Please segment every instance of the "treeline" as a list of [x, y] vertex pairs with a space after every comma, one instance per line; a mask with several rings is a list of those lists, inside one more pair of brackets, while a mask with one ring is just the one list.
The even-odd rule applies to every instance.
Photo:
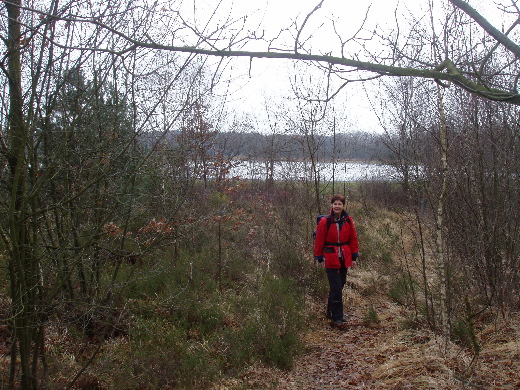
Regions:
[[[207, 146], [209, 155], [221, 154], [228, 159], [246, 159], [259, 160], [271, 158], [274, 154], [277, 160], [286, 161], [301, 161], [309, 158], [309, 154], [306, 136], [301, 134], [266, 134], [254, 131], [250, 132], [228, 131], [218, 132], [211, 132], [211, 141]], [[314, 139], [317, 146], [315, 153], [320, 161], [331, 161], [335, 160], [348, 161], [389, 161], [393, 159], [394, 155], [383, 135], [356, 131], [355, 132], [332, 135], [316, 135]], [[165, 135], [157, 132], [144, 133], [140, 137], [142, 143], [150, 147], [157, 143], [159, 139], [163, 139], [162, 143], [175, 147], [179, 146], [178, 140], [181, 135], [180, 131], [172, 131]]]
[[[514, 311], [520, 309], [518, 297], [520, 283], [518, 238], [520, 233], [520, 196], [518, 190], [520, 174], [520, 161], [517, 157], [520, 146], [517, 118], [519, 114], [518, 107], [470, 98], [467, 93], [459, 91], [444, 91], [440, 95], [433, 85], [424, 85], [412, 79], [400, 79], [386, 84], [387, 98], [386, 110], [390, 131], [386, 141], [394, 156], [394, 163], [402, 177], [398, 192], [389, 187], [373, 186], [372, 199], [385, 200], [385, 206], [395, 210], [408, 230], [415, 236], [416, 250], [402, 253], [403, 282], [406, 287], [408, 298], [422, 320], [448, 338], [455, 338], [472, 349], [477, 357], [480, 349], [473, 321], [486, 313], [498, 314], [503, 308]], [[404, 275], [413, 269], [421, 279]], [[413, 217], [402, 215], [412, 211]]]

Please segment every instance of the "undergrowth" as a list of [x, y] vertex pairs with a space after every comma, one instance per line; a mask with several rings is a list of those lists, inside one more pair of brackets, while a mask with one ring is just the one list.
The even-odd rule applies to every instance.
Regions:
[[[173, 250], [168, 244], [151, 251], [136, 264], [122, 264], [113, 285], [109, 300], [58, 305], [49, 320], [47, 338], [47, 388], [54, 389], [73, 387], [87, 389], [185, 389], [206, 388], [225, 378], [238, 377], [248, 368], [258, 363], [283, 370], [290, 369], [302, 348], [302, 336], [319, 322], [308, 319], [323, 319], [324, 314], [315, 302], [325, 302], [328, 290], [325, 272], [313, 263], [311, 234], [315, 226], [315, 211], [305, 194], [295, 194], [292, 188], [271, 189], [268, 193], [246, 187], [238, 194], [198, 199], [199, 214], [211, 216], [195, 224], [187, 223], [185, 229], [176, 233], [180, 244]], [[430, 325], [435, 318], [424, 296], [431, 291], [421, 285], [420, 263], [412, 262], [417, 250], [414, 240], [405, 241], [401, 236], [405, 228], [402, 218], [392, 211], [379, 209], [365, 202], [350, 200], [347, 208], [355, 221], [360, 242], [360, 278], [348, 277], [350, 285], [369, 306], [362, 320], [366, 326], [378, 328], [384, 320], [379, 303], [381, 295], [390, 298], [395, 304], [407, 307], [413, 313], [402, 326], [410, 330]], [[462, 345], [479, 351], [472, 319], [474, 309], [468, 310], [458, 321], [453, 323], [452, 335]], [[102, 281], [110, 286], [112, 272], [107, 272]], [[77, 373], [82, 373], [73, 386], [72, 382]], [[219, 215], [215, 214], [212, 204], [217, 204]], [[220, 210], [234, 210], [223, 216]]]
[[[220, 269], [211, 259], [211, 252], [205, 249], [197, 253], [185, 252], [174, 260], [165, 253], [139, 270], [138, 277], [127, 279], [127, 272], [120, 272], [124, 309], [128, 314], [125, 335], [109, 340], [83, 374], [96, 379], [101, 388], [114, 389], [185, 389], [204, 388], [225, 376], [239, 375], [244, 368], [257, 362], [283, 369], [289, 369], [300, 350], [301, 335], [305, 327], [303, 310], [305, 289], [300, 280], [282, 276], [283, 266], [268, 268], [264, 263], [245, 262], [242, 253], [229, 251]], [[64, 349], [49, 356], [55, 377], [65, 377], [64, 371], [77, 371], [86, 357], [77, 356], [73, 362], [62, 358], [71, 351]], [[288, 264], [302, 270], [310, 266], [297, 257], [286, 260]], [[75, 345], [88, 342], [87, 336], [75, 333]], [[285, 251], [283, 256], [292, 256], [291, 251]]]

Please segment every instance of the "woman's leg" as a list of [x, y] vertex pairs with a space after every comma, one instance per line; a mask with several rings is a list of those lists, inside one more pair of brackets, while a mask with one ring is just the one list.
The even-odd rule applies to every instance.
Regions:
[[338, 269], [331, 269], [326, 269], [329, 283], [329, 287], [328, 308], [327, 310], [330, 314], [333, 321], [343, 320], [343, 314], [342, 289], [345, 283], [344, 281], [345, 279], [342, 270]]

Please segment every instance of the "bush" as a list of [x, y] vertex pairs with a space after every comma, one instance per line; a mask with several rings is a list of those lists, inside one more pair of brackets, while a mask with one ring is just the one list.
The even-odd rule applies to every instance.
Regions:
[[114, 388], [135, 389], [162, 389], [166, 387], [183, 388], [187, 389], [204, 387], [208, 385], [214, 380], [218, 373], [216, 369], [218, 365], [208, 358], [207, 352], [200, 343], [186, 336], [186, 330], [172, 322], [162, 319], [139, 319], [135, 323], [130, 336], [129, 344], [121, 347], [117, 354], [119, 361], [113, 362], [115, 366], [110, 368], [110, 363], [107, 364], [107, 373], [111, 378]]
[[269, 275], [263, 277], [260, 284], [258, 293], [247, 297], [239, 296], [236, 302], [236, 309], [239, 313], [242, 328], [228, 330], [226, 337], [229, 342], [229, 362], [236, 367], [241, 367], [257, 359], [282, 369], [290, 368], [293, 363], [293, 358], [300, 348], [299, 336], [303, 322], [301, 293], [296, 287], [294, 283], [286, 279], [278, 279]]
[[407, 274], [400, 274], [393, 278], [390, 286], [388, 294], [391, 299], [397, 303], [404, 305], [409, 305], [413, 304], [413, 298], [414, 290], [418, 283]]
[[[151, 248], [147, 256], [146, 267], [133, 267], [122, 265], [114, 285], [118, 288], [129, 315], [125, 318], [127, 326], [122, 337], [110, 340], [90, 367], [109, 389], [149, 389], [172, 388], [185, 389], [209, 387], [224, 375], [239, 375], [245, 369], [258, 362], [284, 369], [291, 367], [295, 356], [300, 350], [300, 335], [304, 333], [303, 301], [310, 288], [327, 290], [324, 272], [313, 272], [305, 252], [313, 239], [307, 235], [309, 241], [300, 241], [308, 219], [301, 206], [294, 203], [295, 191], [273, 191], [268, 195], [257, 194], [253, 188], [237, 188], [240, 194], [231, 191], [224, 196], [212, 197], [204, 190], [193, 199], [205, 217], [201, 223], [194, 223], [189, 215], [179, 223], [175, 232], [178, 239], [174, 251], [166, 246]], [[224, 206], [230, 211], [222, 217], [216, 214]], [[259, 205], [257, 212], [249, 212], [251, 205]], [[274, 197], [281, 202], [276, 204], [270, 203]], [[287, 237], [295, 237], [295, 241], [287, 242]], [[104, 277], [111, 283], [111, 273]]]
[[154, 269], [156, 270], [151, 270], [140, 276], [132, 279], [128, 286], [127, 295], [132, 298], [143, 298], [160, 294], [164, 291], [171, 282], [172, 276], [171, 274], [161, 269]]
[[251, 364], [258, 361], [283, 369], [291, 368], [294, 356], [300, 351], [300, 335], [304, 324], [302, 310], [304, 295], [293, 281], [267, 274], [258, 276], [254, 283], [249, 283], [238, 292], [231, 290], [221, 293], [216, 289], [207, 292], [204, 287], [216, 287], [210, 283], [186, 288], [175, 286], [162, 290], [163, 298], [168, 291], [170, 300], [144, 299], [132, 302], [134, 320], [129, 332], [128, 343], [120, 345], [111, 358], [105, 356], [104, 375], [110, 376], [115, 388], [136, 389], [140, 388], [157, 389], [168, 387], [186, 389], [207, 387], [223, 374], [236, 374]]

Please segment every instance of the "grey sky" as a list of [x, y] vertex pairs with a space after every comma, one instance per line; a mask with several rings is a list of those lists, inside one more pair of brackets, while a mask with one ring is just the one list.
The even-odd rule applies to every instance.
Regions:
[[[379, 40], [371, 35], [374, 29], [383, 34], [399, 27], [404, 34], [408, 22], [412, 19], [429, 18], [428, 10], [429, 0], [374, 0], [370, 1], [336, 0], [325, 0], [320, 8], [309, 19], [301, 33], [300, 42], [305, 42], [305, 49], [315, 54], [330, 53], [340, 57], [341, 40], [345, 41], [356, 33], [367, 40], [346, 43], [345, 48], [345, 57], [360, 55], [365, 59], [360, 44], [367, 46], [370, 52], [378, 55], [382, 48]], [[289, 50], [293, 48], [295, 32], [301, 27], [305, 18], [319, 2], [318, 0], [258, 0], [254, 1], [224, 0], [219, 3], [219, 8], [210, 20], [209, 14], [215, 9], [216, 2], [211, 0], [196, 0], [182, 3], [186, 8], [195, 13], [192, 20], [198, 25], [206, 25], [206, 31], [213, 31], [227, 17], [240, 20], [234, 26], [239, 30], [253, 32], [264, 37], [262, 41], [250, 41], [242, 49], [253, 51], [280, 50]], [[229, 88], [232, 111], [237, 114], [244, 113], [257, 116], [260, 122], [264, 121], [265, 102], [272, 104], [286, 96], [291, 96], [290, 77], [294, 76], [293, 64], [288, 60], [256, 59], [235, 58], [231, 60], [225, 76], [235, 81], [225, 86]], [[353, 83], [348, 85], [337, 98], [340, 109], [345, 110], [349, 119], [346, 124], [351, 130], [382, 131], [366, 97], [366, 90], [370, 97], [375, 97], [378, 92], [370, 83]], [[504, 23], [492, 0], [470, 0], [470, 4], [482, 13], [500, 29]], [[437, 23], [442, 23], [442, 7], [452, 7], [445, 1], [435, 0], [433, 17]], [[358, 31], [364, 22], [363, 31]]]

